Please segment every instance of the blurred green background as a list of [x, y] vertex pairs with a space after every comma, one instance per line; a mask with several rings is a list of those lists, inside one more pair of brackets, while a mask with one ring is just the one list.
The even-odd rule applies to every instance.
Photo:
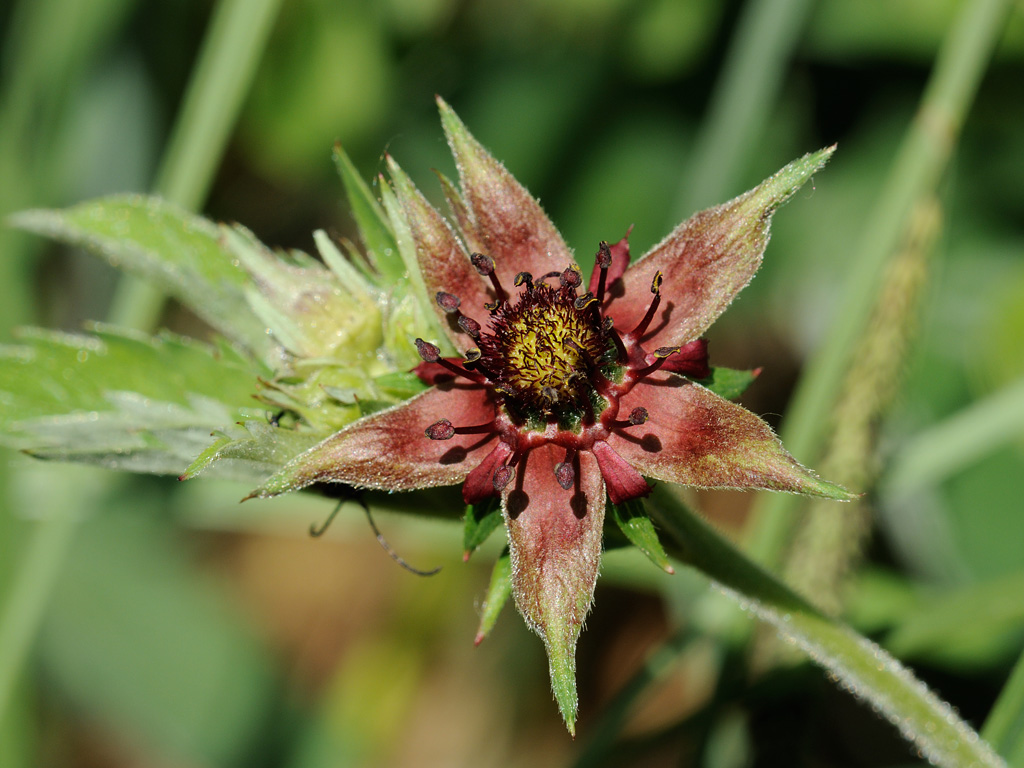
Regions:
[[[463, 566], [458, 525], [391, 516], [378, 521], [394, 547], [416, 565], [445, 569], [427, 580], [402, 571], [380, 550], [355, 505], [318, 541], [306, 532], [332, 508], [328, 501], [300, 496], [237, 505], [249, 489], [224, 483], [105, 475], [102, 470], [44, 464], [5, 450], [0, 474], [5, 490], [0, 536], [0, 615], [8, 627], [0, 651], [0, 766], [256, 766], [783, 765], [902, 766], [918, 759], [891, 728], [808, 666], [781, 664], [755, 675], [706, 581], [688, 571], [669, 578], [627, 552], [610, 552], [579, 652], [581, 712], [577, 742], [569, 741], [551, 699], [542, 647], [510, 609], [480, 649], [471, 644], [497, 541]], [[211, 138], [213, 178], [194, 203], [214, 219], [242, 222], [269, 244], [312, 251], [312, 230], [352, 233], [329, 151], [340, 140], [368, 181], [382, 170], [385, 149], [438, 201], [431, 168], [453, 172], [432, 97], [442, 94], [476, 135], [540, 200], [586, 266], [601, 239], [615, 241], [633, 224], [632, 251], [640, 255], [689, 213], [738, 194], [801, 153], [839, 142], [833, 162], [778, 215], [763, 271], [709, 333], [713, 363], [765, 370], [742, 402], [778, 427], [805, 360], [818, 348], [857, 266], [857, 251], [940, 48], [964, 4], [947, 0], [747, 0], [289, 0], [268, 11], [269, 34], [223, 151]], [[1024, 160], [1024, 22], [1018, 3], [995, 52], [937, 193], [941, 223], [928, 263], [907, 287], [908, 307], [891, 322], [913, 329], [894, 361], [896, 392], [871, 420], [869, 503], [876, 523], [842, 593], [846, 619], [901, 657], [976, 726], [983, 721], [1024, 644]], [[0, 7], [0, 213], [70, 204], [108, 192], [153, 190], [167, 174], [167, 147], [213, 14], [231, 5], [191, 0], [20, 0]], [[85, 319], [109, 317], [120, 276], [98, 260], [4, 227], [0, 234], [0, 322], [5, 338], [19, 324], [77, 330]], [[740, 537], [753, 496], [708, 492], [700, 505], [721, 526]], [[159, 324], [203, 336], [196, 320], [168, 305]]]

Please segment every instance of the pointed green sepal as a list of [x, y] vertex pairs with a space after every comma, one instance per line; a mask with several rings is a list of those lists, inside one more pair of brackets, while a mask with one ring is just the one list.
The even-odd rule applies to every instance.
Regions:
[[502, 514], [498, 498], [491, 497], [477, 504], [467, 504], [464, 519], [464, 534], [463, 539], [464, 561], [468, 561], [473, 552], [482, 545], [495, 529], [502, 524]]
[[761, 368], [750, 370], [741, 370], [722, 367], [712, 367], [710, 376], [705, 379], [698, 380], [698, 383], [726, 400], [734, 400], [740, 397], [753, 382], [757, 379], [761, 372]]
[[674, 574], [675, 572], [661, 543], [652, 521], [646, 512], [642, 499], [634, 499], [619, 505], [611, 505], [611, 516], [617, 526], [629, 541], [635, 546], [653, 563], [667, 573]]
[[345, 189], [353, 216], [370, 260], [379, 272], [385, 285], [404, 276], [405, 266], [400, 256], [396, 239], [387, 215], [357, 171], [339, 143], [334, 148], [333, 155], [336, 167]]
[[500, 613], [510, 597], [512, 592], [511, 560], [507, 548], [495, 562], [487, 592], [482, 606], [480, 622], [474, 641], [474, 645], [479, 645], [489, 634], [495, 624]]

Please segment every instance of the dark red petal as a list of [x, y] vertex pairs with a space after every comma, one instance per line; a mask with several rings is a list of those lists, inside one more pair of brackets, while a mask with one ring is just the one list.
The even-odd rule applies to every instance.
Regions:
[[652, 278], [659, 270], [665, 275], [661, 291], [662, 304], [648, 331], [645, 347], [685, 344], [701, 336], [752, 277], [760, 265], [769, 236], [770, 220], [774, 211], [794, 194], [829, 158], [834, 147], [805, 156], [788, 165], [757, 187], [723, 205], [698, 213], [680, 225], [665, 239], [629, 268], [623, 277], [624, 297], [612, 302], [608, 309], [619, 331], [625, 332], [639, 323], [649, 303], [649, 289]]
[[[560, 271], [573, 262], [572, 256], [559, 233], [538, 203], [506, 169], [478, 143], [444, 100], [438, 99], [442, 123], [456, 162], [468, 217], [463, 226], [469, 248], [490, 255], [496, 262], [498, 278], [506, 290], [510, 289], [516, 274], [524, 271], [540, 276], [554, 270]], [[464, 306], [470, 307], [469, 296], [463, 294]], [[451, 288], [452, 293], [459, 293], [459, 289]]]
[[431, 440], [423, 433], [426, 428], [444, 418], [458, 417], [459, 423], [478, 424], [494, 420], [495, 407], [487, 389], [476, 385], [459, 383], [431, 389], [401, 404], [358, 420], [292, 460], [251, 495], [265, 497], [299, 489], [318, 482], [342, 482], [358, 487], [394, 491], [460, 484], [490, 449], [488, 436], [479, 434], [457, 435], [446, 441]]
[[495, 471], [507, 461], [514, 451], [505, 441], [499, 441], [483, 460], [468, 476], [463, 487], [463, 499], [468, 504], [477, 504], [489, 497], [497, 495], [493, 479]]
[[[681, 347], [679, 351], [667, 359], [662, 365], [661, 370], [684, 375], [694, 379], [704, 379], [711, 375], [708, 352], [708, 343], [706, 339], [697, 339]], [[656, 358], [652, 355], [648, 355], [647, 364], [653, 363]]]
[[592, 450], [598, 462], [601, 473], [604, 479], [609, 497], [614, 504], [620, 504], [629, 500], [648, 495], [651, 489], [638, 471], [619, 455], [607, 442], [601, 441], [595, 443]]
[[701, 386], [660, 372], [636, 385], [620, 402], [620, 409], [644, 406], [650, 415], [645, 425], [612, 434], [607, 441], [622, 458], [646, 477], [702, 488], [769, 489], [841, 499], [854, 498], [845, 489], [821, 480], [790, 456], [767, 424], [751, 412], [718, 396]]
[[565, 450], [549, 444], [531, 450], [518, 468], [518, 478], [503, 492], [503, 505], [508, 533], [516, 605], [529, 626], [541, 636], [547, 648], [553, 689], [564, 718], [572, 731], [576, 709], [575, 668], [575, 645], [592, 600], [599, 567], [605, 506], [605, 494], [601, 474], [594, 457], [588, 453], [580, 453], [576, 489], [568, 491], [558, 485], [554, 468], [564, 457]]
[[[630, 263], [630, 253], [628, 241], [629, 235], [633, 228], [631, 225], [625, 236], [618, 242], [610, 246], [611, 261], [606, 278], [606, 285], [605, 294], [606, 298], [620, 296], [624, 287], [615, 285], [615, 281], [622, 277]], [[600, 274], [600, 270], [595, 266], [590, 278], [590, 282], [588, 288], [589, 292], [596, 294], [598, 289]], [[630, 330], [626, 328], [621, 330]]]

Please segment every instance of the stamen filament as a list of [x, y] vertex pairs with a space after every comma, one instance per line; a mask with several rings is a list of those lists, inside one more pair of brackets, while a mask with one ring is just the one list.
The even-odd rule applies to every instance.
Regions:
[[599, 303], [603, 303], [606, 286], [607, 274], [611, 263], [612, 257], [609, 245], [606, 241], [601, 241], [599, 245], [599, 251], [597, 257], [596, 262], [600, 270], [599, 275], [599, 281], [596, 294], [597, 299]]
[[628, 335], [632, 339], [636, 340], [640, 338], [647, 329], [655, 314], [660, 303], [660, 288], [663, 278], [662, 274], [659, 270], [653, 279], [651, 287], [651, 292], [655, 295], [644, 317], [640, 322]]
[[657, 358], [655, 362], [643, 368], [633, 371], [633, 375], [638, 379], [643, 378], [653, 373], [663, 365], [669, 357], [679, 351], [679, 347], [663, 347], [658, 349], [653, 353]]

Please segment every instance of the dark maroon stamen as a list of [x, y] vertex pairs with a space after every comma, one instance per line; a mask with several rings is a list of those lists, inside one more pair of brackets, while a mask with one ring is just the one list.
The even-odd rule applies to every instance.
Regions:
[[438, 364], [459, 376], [466, 378], [477, 383], [483, 383], [487, 380], [483, 375], [466, 369], [440, 356], [440, 349], [435, 345], [425, 341], [418, 337], [415, 341], [418, 351], [421, 357], [425, 362]]
[[575, 471], [573, 465], [575, 457], [575, 450], [570, 448], [566, 452], [564, 460], [555, 466], [554, 472], [556, 480], [563, 489], [570, 490], [574, 484], [575, 478]]
[[426, 436], [432, 440], [447, 440], [451, 438], [456, 434], [456, 430], [450, 421], [446, 419], [442, 419], [426, 428], [425, 432]]
[[501, 285], [496, 274], [494, 260], [490, 257], [480, 253], [473, 253], [470, 257], [472, 264], [480, 274], [489, 278], [495, 291], [497, 302], [499, 304], [507, 299], [507, 294]]
[[571, 265], [559, 274], [560, 284], [566, 286], [574, 290], [581, 285], [582, 279], [579, 268], [574, 265]]
[[539, 283], [541, 283], [548, 279], [553, 278], [560, 278], [562, 273], [558, 271], [550, 271], [552, 272], [546, 273], [536, 280]]
[[457, 319], [457, 323], [462, 330], [474, 339], [478, 339], [481, 333], [482, 327], [478, 322], [467, 316], [460, 313]]
[[493, 476], [493, 484], [496, 491], [500, 493], [515, 477], [515, 468], [507, 464], [505, 464], [496, 469]]
[[654, 316], [660, 303], [660, 289], [663, 279], [662, 273], [659, 270], [652, 281], [651, 288], [654, 297], [644, 317], [640, 322], [628, 335], [632, 340], [637, 340], [641, 337], [648, 327]]
[[575, 471], [571, 465], [563, 462], [555, 466], [555, 474], [556, 480], [561, 487], [566, 490], [570, 490], [574, 484], [575, 476]]
[[679, 347], [662, 347], [655, 350], [653, 354], [656, 358], [655, 362], [643, 368], [634, 371], [634, 375], [637, 379], [645, 377], [651, 374], [660, 368], [666, 361], [671, 356], [679, 351]]
[[425, 341], [420, 338], [416, 338], [415, 343], [419, 354], [424, 361], [430, 363], [435, 363], [440, 361], [440, 350], [437, 346]]
[[517, 274], [514, 280], [515, 287], [519, 287], [526, 283], [527, 291], [533, 291], [534, 289], [533, 277], [531, 273], [524, 271]]
[[460, 298], [447, 292], [441, 291], [436, 294], [436, 301], [439, 307], [446, 313], [451, 314], [458, 312], [461, 302]]
[[597, 302], [597, 298], [592, 293], [588, 292], [582, 296], [581, 296], [574, 301], [574, 308], [581, 311], [588, 306]]
[[433, 424], [425, 430], [425, 434], [432, 440], [446, 440], [450, 439], [457, 434], [461, 435], [472, 434], [488, 434], [495, 431], [495, 424], [493, 421], [482, 424], [469, 426], [456, 427], [447, 419], [442, 419]]
[[649, 413], [646, 408], [640, 407], [636, 407], [630, 413], [628, 419], [624, 420], [619, 420], [612, 422], [612, 427], [621, 428], [627, 428], [633, 426], [640, 426], [647, 422], [649, 418]]
[[635, 426], [644, 424], [649, 420], [649, 413], [646, 408], [640, 407], [632, 409], [629, 418], [630, 424]]
[[600, 270], [599, 277], [599, 281], [596, 294], [598, 302], [603, 302], [604, 298], [608, 270], [611, 264], [612, 258], [610, 247], [606, 241], [601, 241], [599, 245], [599, 250], [596, 259], [596, 264]]

